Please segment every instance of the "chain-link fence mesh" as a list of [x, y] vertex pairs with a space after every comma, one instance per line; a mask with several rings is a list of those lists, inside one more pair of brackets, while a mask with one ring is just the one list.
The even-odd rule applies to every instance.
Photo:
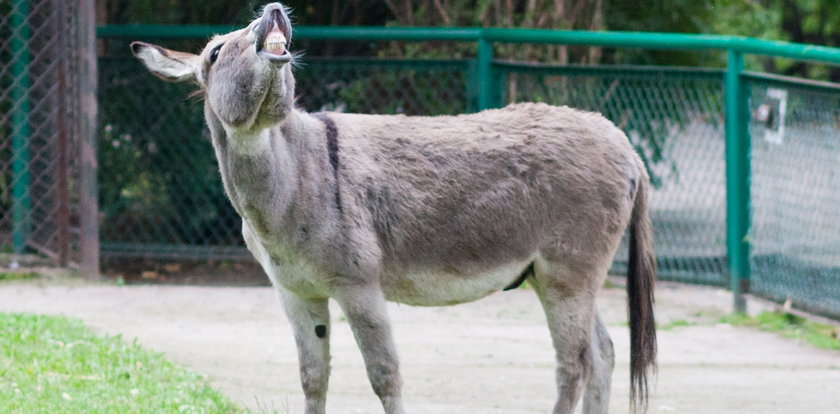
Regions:
[[763, 122], [753, 122], [750, 129], [752, 145], [752, 253], [751, 258], [752, 292], [780, 301], [790, 300], [795, 306], [840, 318], [840, 85], [826, 85], [779, 78], [753, 75], [748, 80], [751, 108], [754, 113], [764, 112]]
[[323, 110], [356, 113], [367, 113], [419, 115], [433, 115], [456, 114], [467, 112], [471, 109], [469, 86], [469, 75], [471, 66], [469, 61], [436, 60], [401, 60], [305, 58], [305, 63], [296, 73], [297, 88], [299, 97], [297, 103], [303, 108], [314, 111]]
[[24, 253], [39, 253], [64, 266], [78, 259], [78, 155], [79, 142], [77, 125], [73, 120], [78, 118], [77, 60], [74, 52], [78, 50], [78, 19], [75, 2], [51, 0], [18, 0], [0, 2], [0, 249], [5, 252]]
[[100, 58], [99, 95], [100, 106], [99, 161], [100, 210], [103, 218], [100, 231], [103, 253], [107, 255], [231, 259], [248, 257], [240, 247], [239, 220], [224, 195], [207, 129], [204, 125], [202, 105], [197, 100], [187, 98], [195, 86], [162, 82], [150, 75], [136, 60], [129, 58]]
[[[625, 131], [646, 162], [654, 182], [651, 207], [661, 276], [673, 280], [723, 286], [727, 284], [725, 143], [724, 130], [724, 72], [719, 70], [618, 66], [610, 67], [538, 65], [496, 61], [493, 65], [495, 102], [540, 101], [601, 112]], [[111, 40], [108, 47], [121, 57], [103, 57], [100, 61], [100, 192], [103, 252], [106, 256], [205, 259], [244, 259], [250, 257], [241, 245], [239, 220], [225, 198], [202, 114], [202, 103], [186, 98], [193, 87], [160, 82], [126, 54], [126, 42]], [[747, 76], [753, 113], [771, 97], [769, 114], [751, 126], [753, 145], [753, 292], [775, 300], [793, 299], [794, 304], [829, 315], [840, 316], [840, 217], [836, 206], [840, 200], [840, 90], [836, 87]], [[477, 90], [475, 60], [393, 60], [346, 58], [336, 59], [307, 56], [296, 70], [298, 105], [309, 111], [331, 110], [366, 113], [427, 115], [454, 114], [475, 110]], [[777, 94], [770, 89], [786, 90], [786, 118], [779, 118]], [[765, 129], [777, 131], [783, 125], [781, 144], [764, 138]], [[622, 247], [614, 268], [622, 269], [627, 256]]]

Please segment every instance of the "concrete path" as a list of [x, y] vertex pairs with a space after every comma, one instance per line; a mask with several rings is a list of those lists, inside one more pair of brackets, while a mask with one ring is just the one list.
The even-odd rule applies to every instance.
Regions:
[[[0, 283], [0, 311], [60, 314], [81, 318], [98, 332], [136, 338], [143, 346], [166, 353], [173, 360], [208, 376], [215, 387], [247, 406], [263, 412], [302, 413], [302, 396], [298, 380], [296, 356], [289, 327], [270, 288], [211, 288], [205, 287], [77, 285], [49, 286], [31, 283]], [[659, 370], [650, 405], [649, 413], [711, 414], [840, 413], [840, 352], [820, 350], [773, 334], [715, 323], [729, 309], [730, 295], [717, 289], [660, 283], [657, 294], [657, 320], [664, 326], [659, 335]], [[417, 308], [394, 304], [389, 307], [403, 368], [406, 409], [412, 413], [452, 413], [513, 414], [548, 413], [554, 398], [553, 355], [543, 314], [532, 290], [522, 289], [497, 294], [475, 303], [444, 308]], [[346, 321], [338, 308], [333, 306], [332, 374], [327, 410], [332, 413], [382, 413], [381, 409], [367, 382], [362, 361]], [[613, 382], [612, 413], [627, 413], [629, 348], [623, 289], [605, 289], [599, 299], [600, 308], [616, 346], [617, 364]]]

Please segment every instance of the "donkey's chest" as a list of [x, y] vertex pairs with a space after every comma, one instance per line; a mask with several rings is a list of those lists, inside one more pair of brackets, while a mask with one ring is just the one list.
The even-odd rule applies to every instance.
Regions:
[[287, 244], [270, 238], [260, 237], [247, 220], [243, 220], [243, 236], [248, 248], [263, 268], [273, 285], [282, 287], [302, 297], [329, 297], [329, 289], [323, 281], [328, 277], [322, 271], [296, 249], [291, 247]]

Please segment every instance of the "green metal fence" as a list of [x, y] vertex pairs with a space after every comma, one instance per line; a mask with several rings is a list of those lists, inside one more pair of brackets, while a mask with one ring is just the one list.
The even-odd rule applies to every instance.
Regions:
[[[751, 184], [752, 209], [751, 250], [751, 292], [779, 301], [791, 300], [795, 306], [817, 312], [840, 316], [840, 85], [803, 82], [756, 74], [746, 74], [745, 81], [752, 114], [759, 111], [759, 107], [786, 96], [786, 112], [780, 123], [750, 122], [752, 179]], [[780, 126], [784, 129], [783, 134], [778, 134]]]
[[[359, 41], [454, 41], [475, 43], [475, 58], [459, 60], [393, 60], [307, 56], [297, 72], [299, 105], [305, 109], [371, 113], [450, 114], [480, 110], [519, 101], [541, 101], [602, 112], [625, 131], [646, 162], [656, 184], [651, 205], [661, 277], [688, 282], [732, 287], [738, 307], [743, 305], [741, 293], [749, 292], [830, 316], [840, 317], [840, 235], [840, 136], [840, 86], [744, 72], [744, 54], [761, 54], [840, 64], [840, 50], [733, 37], [665, 34], [572, 32], [504, 29], [303, 28], [296, 30], [296, 39]], [[114, 55], [100, 59], [100, 198], [104, 215], [102, 231], [103, 253], [112, 257], [149, 257], [239, 259], [248, 257], [240, 241], [238, 220], [223, 195], [199, 104], [185, 99], [191, 87], [158, 82], [127, 55], [127, 39], [171, 43], [228, 31], [228, 27], [104, 26], [98, 32]], [[535, 43], [664, 49], [716, 50], [726, 54], [726, 69], [612, 66], [563, 66], [494, 60], [494, 46], [500, 43]], [[614, 267], [620, 270], [626, 258], [620, 254]]]

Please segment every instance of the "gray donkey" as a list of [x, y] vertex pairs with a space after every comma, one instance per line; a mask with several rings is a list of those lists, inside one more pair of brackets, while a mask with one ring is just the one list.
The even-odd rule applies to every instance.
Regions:
[[417, 117], [304, 112], [294, 106], [293, 56], [286, 47], [293, 35], [288, 13], [281, 4], [272, 3], [246, 28], [213, 38], [199, 56], [136, 41], [130, 48], [152, 73], [168, 81], [194, 81], [205, 95], [204, 108], [226, 193], [243, 221], [242, 233], [248, 247], [273, 282], [294, 330], [307, 414], [324, 413], [329, 371], [329, 297], [336, 301], [346, 315], [362, 353], [371, 385], [388, 414], [403, 413], [400, 372], [385, 305], [390, 300], [418, 306], [448, 305], [472, 301], [529, 280], [544, 307], [556, 353], [558, 397], [552, 413], [571, 414], [583, 394], [583, 413], [607, 413], [614, 356], [613, 345], [595, 307], [596, 294], [603, 283], [625, 228], [629, 226], [628, 302], [631, 338], [631, 404], [635, 410], [645, 410], [648, 371], [655, 365], [656, 343], [652, 304], [655, 267], [647, 205], [649, 179], [644, 166], [623, 132], [598, 114], [542, 104], [522, 104], [461, 116]]

